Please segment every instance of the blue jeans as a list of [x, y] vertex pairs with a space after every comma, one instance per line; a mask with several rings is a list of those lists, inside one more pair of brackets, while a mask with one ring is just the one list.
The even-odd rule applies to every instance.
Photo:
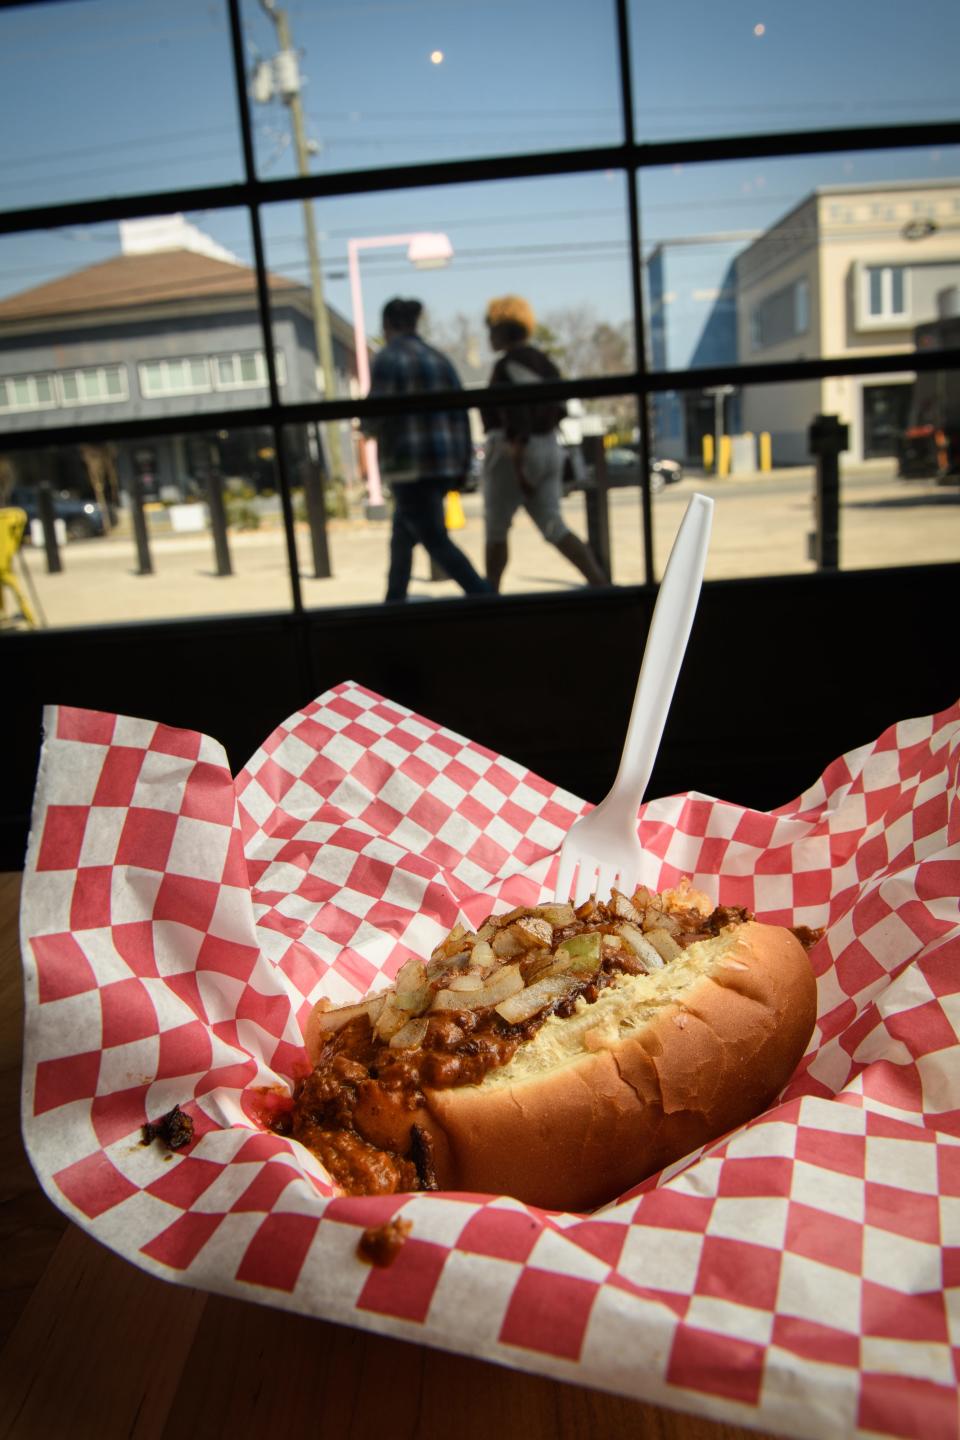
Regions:
[[417, 544], [422, 544], [436, 564], [469, 595], [492, 594], [491, 586], [475, 569], [467, 555], [454, 544], [446, 529], [444, 515], [444, 495], [450, 487], [449, 480], [441, 478], [422, 478], [417, 480], [394, 483], [393, 489], [394, 509], [390, 546], [390, 558], [386, 600], [405, 600], [411, 575], [413, 551]]

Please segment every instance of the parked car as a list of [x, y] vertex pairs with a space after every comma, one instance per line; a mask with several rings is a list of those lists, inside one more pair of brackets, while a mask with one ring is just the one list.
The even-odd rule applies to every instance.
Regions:
[[[617, 488], [640, 485], [641, 477], [641, 461], [638, 447], [624, 445], [611, 448], [605, 451], [607, 488]], [[683, 469], [679, 462], [669, 459], [655, 459], [651, 461], [650, 484], [651, 493], [658, 493], [668, 484], [678, 483], [683, 477]], [[569, 464], [565, 471], [565, 491], [569, 494], [572, 490], [593, 488], [595, 484], [593, 467], [581, 461], [580, 465]]]
[[[81, 498], [66, 491], [54, 491], [54, 517], [63, 521], [68, 539], [82, 539], [102, 536], [105, 532], [103, 516], [98, 505], [91, 500]], [[39, 508], [36, 488], [25, 486], [17, 486], [11, 491], [7, 504], [23, 509], [31, 522], [39, 517]], [[26, 537], [29, 542], [29, 526]]]

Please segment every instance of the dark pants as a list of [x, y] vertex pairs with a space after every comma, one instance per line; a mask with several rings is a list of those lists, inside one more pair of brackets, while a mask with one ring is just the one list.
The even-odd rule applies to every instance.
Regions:
[[411, 575], [413, 551], [417, 544], [422, 544], [436, 564], [469, 595], [491, 594], [491, 586], [478, 574], [467, 555], [449, 538], [444, 519], [444, 497], [450, 481], [437, 478], [424, 478], [415, 481], [399, 482], [393, 486], [394, 509], [390, 547], [390, 559], [386, 600], [405, 600]]

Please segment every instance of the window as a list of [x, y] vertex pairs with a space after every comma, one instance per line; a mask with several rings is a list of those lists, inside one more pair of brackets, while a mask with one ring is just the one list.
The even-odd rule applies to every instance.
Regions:
[[809, 286], [807, 280], [800, 280], [794, 288], [794, 333], [797, 335], [805, 333], [809, 327]]
[[139, 365], [140, 393], [147, 399], [208, 392], [211, 388], [210, 372], [207, 359], [202, 357], [186, 357], [182, 358], [144, 362]]
[[10, 412], [46, 409], [56, 406], [57, 402], [52, 374], [38, 374], [0, 378], [0, 411]]
[[[265, 357], [261, 350], [228, 355], [211, 356], [214, 389], [220, 391], [249, 388], [267, 388], [268, 380]], [[276, 352], [275, 359], [278, 385], [283, 385], [287, 379], [283, 352]]]
[[754, 349], [780, 344], [806, 332], [809, 326], [809, 285], [807, 279], [800, 279], [766, 297], [753, 308], [750, 318], [751, 328], [751, 343]]
[[118, 365], [112, 366], [90, 367], [62, 372], [57, 375], [61, 405], [68, 406], [96, 403], [111, 403], [128, 399], [128, 389], [125, 366]]
[[[494, 361], [483, 316], [492, 297], [516, 292], [533, 306], [537, 339], [560, 370], [553, 398], [582, 406], [580, 433], [632, 446], [654, 414], [656, 457], [733, 479], [808, 464], [811, 416], [837, 413], [849, 427], [851, 467], [878, 451], [895, 468], [883, 388], [931, 362], [912, 350], [939, 349], [951, 375], [960, 351], [937, 298], [960, 281], [960, 250], [948, 231], [960, 213], [960, 125], [949, 80], [960, 10], [935, 0], [943, 21], [935, 54], [894, 50], [895, 6], [868, 38], [883, 66], [850, 67], [864, 29], [851, 9], [819, 67], [791, 69], [784, 55], [816, 47], [800, 12], [764, 25], [681, 1], [666, 9], [631, 0], [559, 0], [545, 69], [486, 33], [474, 6], [443, 6], [445, 37], [400, 0], [386, 0], [376, 56], [364, 50], [364, 7], [287, 6], [288, 46], [276, 5], [240, 0], [203, 7], [167, 0], [161, 56], [149, 4], [0, 5], [0, 53], [12, 55], [10, 107], [28, 117], [29, 156], [8, 136], [10, 184], [0, 239], [0, 425], [15, 473], [29, 484], [49, 471], [65, 487], [87, 481], [99, 461], [125, 522], [128, 496], [186, 504], [222, 480], [230, 526], [246, 530], [229, 587], [221, 575], [202, 601], [139, 578], [131, 602], [104, 584], [101, 620], [267, 608], [378, 604], [383, 582], [380, 541], [370, 546], [362, 581], [347, 564], [325, 574], [323, 517], [382, 524], [390, 505], [377, 452], [362, 439], [369, 358], [378, 347], [383, 304], [406, 293], [424, 304], [421, 333], [456, 364], [477, 443]], [[638, 505], [639, 486], [614, 486], [614, 581], [655, 583], [680, 495], [669, 488], [655, 509]], [[95, 60], [101, 37], [110, 41], [85, 86], [95, 100], [65, 162], [45, 30], [51, 13]], [[86, 572], [77, 566], [42, 597], [58, 624], [89, 614], [76, 600]], [[483, 502], [473, 473], [464, 497], [464, 547], [482, 565]], [[574, 583], [560, 555], [556, 575], [511, 565], [506, 588]], [[804, 515], [793, 546], [767, 547], [755, 564], [806, 567]], [[174, 568], [173, 518], [158, 511], [147, 517], [164, 570]], [[491, 108], [470, 92], [468, 70], [486, 76], [493, 62], [502, 103]], [[299, 160], [286, 104], [299, 95], [309, 162]], [[174, 71], [184, 79], [185, 111], [175, 86], [163, 116], [149, 107]], [[111, 66], [110, 44], [124, 53], [124, 86], [96, 85]], [[583, 508], [572, 494], [564, 500], [572, 529], [584, 535]], [[890, 507], [891, 564], [904, 555]], [[264, 589], [262, 554], [276, 567], [274, 592]], [[268, 387], [268, 349], [275, 354], [279, 396]], [[523, 24], [530, 28], [543, 0], [526, 0]], [[731, 549], [729, 575], [751, 568]], [[393, 52], [404, 55], [403, 76], [388, 72]], [[693, 65], [693, 87], [668, 83]], [[860, 398], [870, 389], [869, 434]], [[448, 596], [431, 575], [429, 598]], [[103, 568], [120, 550], [101, 547]]]
[[907, 313], [906, 296], [906, 270], [902, 265], [866, 266], [866, 290], [867, 294], [866, 315], [871, 321], [905, 317]]

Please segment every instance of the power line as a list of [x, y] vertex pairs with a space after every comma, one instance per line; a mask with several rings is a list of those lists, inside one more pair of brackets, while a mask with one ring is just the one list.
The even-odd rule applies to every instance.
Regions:
[[[53, 175], [38, 175], [17, 181], [18, 186], [44, 186], [77, 179], [77, 171], [65, 174]], [[240, 151], [232, 149], [190, 153], [190, 161], [230, 158], [237, 162], [237, 175], [240, 168]], [[84, 167], [82, 174], [84, 181], [87, 177], [124, 174], [131, 170], [131, 166], [122, 166]], [[151, 169], [166, 168], [172, 165], [183, 164], [183, 156], [174, 156], [167, 158], [155, 158], [150, 161]], [[136, 179], [142, 179], [142, 167], [136, 167]]]
[[236, 138], [239, 146], [239, 133], [235, 125], [192, 128], [184, 131], [168, 132], [162, 135], [130, 137], [110, 141], [101, 145], [87, 145], [73, 149], [58, 149], [51, 151], [34, 151], [23, 154], [19, 147], [17, 156], [4, 157], [3, 163], [5, 168], [20, 166], [32, 166], [47, 160], [61, 160], [71, 158], [86, 158], [101, 151], [112, 153], [117, 150], [135, 148], [140, 151], [145, 147], [161, 144], [169, 144], [185, 140], [195, 141], [198, 136], [210, 136], [216, 134], [231, 134]]
[[[891, 229], [888, 221], [883, 225], [856, 228], [841, 226], [836, 229], [772, 228], [699, 233], [690, 235], [646, 234], [644, 241], [647, 252], [659, 246], [687, 250], [727, 247], [734, 244], [747, 245], [765, 236], [776, 242], [793, 243], [799, 240], [817, 244], [821, 247], [887, 239], [900, 241], [899, 228]], [[616, 259], [629, 253], [628, 239], [622, 238], [458, 248], [454, 263], [457, 268], [481, 268], [478, 262], [513, 257], [516, 261], [551, 257], [551, 263], [579, 258]], [[374, 251], [364, 259], [364, 272], [375, 275], [408, 274], [408, 263], [388, 254]], [[0, 268], [0, 280], [15, 276], [51, 274], [55, 276], [79, 272], [64, 272], [60, 265], [37, 265]], [[145, 294], [176, 297], [176, 279], [157, 286], [137, 286], [110, 292], [114, 295]], [[306, 269], [306, 262], [289, 261], [270, 265], [270, 274], [300, 280]], [[346, 265], [347, 255], [327, 256], [323, 271], [330, 280], [338, 278]], [[303, 248], [303, 235], [275, 236], [271, 244], [275, 246], [279, 238]], [[235, 274], [212, 278], [208, 283], [228, 285], [235, 282]], [[94, 263], [100, 266], [116, 256]], [[946, 256], [940, 263], [953, 263]], [[240, 265], [252, 269], [244, 259]]]
[[180, 40], [185, 36], [204, 34], [208, 36], [212, 33], [209, 27], [193, 26], [178, 26], [173, 30], [161, 30], [148, 35], [116, 36], [109, 40], [93, 40], [88, 43], [74, 42], [67, 48], [58, 48], [50, 45], [46, 37], [37, 37], [36, 42], [18, 46], [5, 45], [0, 54], [0, 63], [7, 60], [18, 66], [24, 57], [40, 52], [45, 60], [59, 58], [76, 59], [79, 54], [98, 54], [141, 46], [150, 47], [169, 39]]

